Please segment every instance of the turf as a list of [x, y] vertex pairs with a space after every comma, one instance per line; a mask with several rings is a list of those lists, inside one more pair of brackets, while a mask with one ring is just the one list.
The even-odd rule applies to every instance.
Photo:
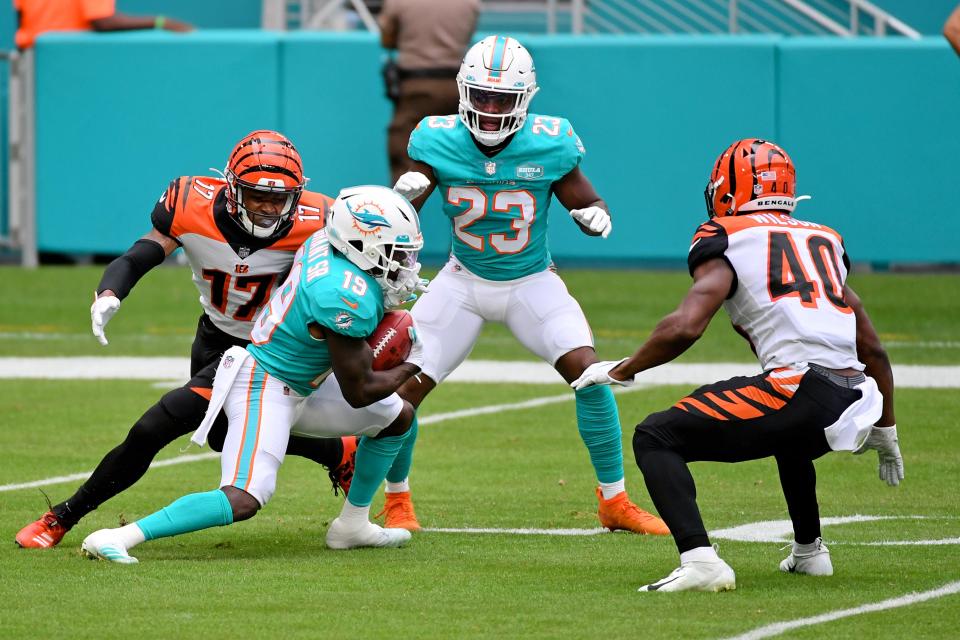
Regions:
[[[141, 517], [183, 494], [213, 488], [220, 474], [216, 459], [152, 469], [142, 481], [89, 516], [53, 551], [18, 550], [11, 541], [18, 528], [44, 511], [43, 497], [36, 488], [0, 492], [1, 534], [11, 542], [0, 553], [0, 638], [25, 638], [48, 633], [71, 638], [135, 637], [284, 638], [579, 638], [620, 637], [723, 638], [774, 622], [809, 616], [933, 588], [960, 579], [960, 546], [872, 546], [861, 543], [960, 538], [960, 500], [957, 496], [960, 390], [902, 389], [896, 397], [907, 480], [895, 490], [876, 479], [876, 457], [830, 454], [817, 462], [822, 516], [873, 515], [903, 518], [824, 527], [837, 575], [825, 580], [777, 572], [782, 544], [716, 541], [738, 576], [738, 591], [727, 594], [638, 594], [635, 588], [672, 570], [677, 555], [670, 539], [614, 534], [566, 536], [421, 532], [405, 549], [334, 552], [323, 547], [323, 532], [340, 507], [321, 468], [293, 457], [282, 466], [276, 498], [253, 521], [138, 546], [139, 565], [130, 567], [85, 561], [76, 554], [82, 537], [96, 529]], [[592, 472], [576, 432], [572, 401], [426, 424], [421, 430], [412, 480], [418, 513], [426, 527], [596, 528]], [[86, 309], [99, 269], [8, 270], [0, 281], [11, 305], [0, 311], [0, 348], [4, 355], [186, 355], [197, 314], [196, 293], [183, 269], [157, 269], [137, 288], [107, 330], [111, 345], [103, 349], [90, 336]], [[162, 391], [146, 381], [4, 381], [0, 395], [1, 486], [90, 470]], [[890, 351], [896, 364], [960, 364], [960, 348], [922, 346], [960, 342], [960, 281], [957, 277], [866, 275], [852, 279], [885, 336], [907, 345]], [[628, 353], [682, 293], [689, 279], [682, 273], [608, 272], [564, 274], [592, 321], [603, 356]], [[735, 465], [692, 464], [705, 521], [710, 530], [787, 517], [772, 460]], [[786, 638], [953, 638], [960, 623], [960, 594], [904, 608], [853, 617], [787, 633]], [[424, 405], [422, 416], [565, 393], [563, 385], [445, 384]], [[690, 390], [683, 387], [657, 387], [618, 395], [624, 431], [628, 488], [639, 503], [650, 504], [628, 446], [632, 424]], [[749, 360], [749, 353], [720, 318], [686, 361]], [[472, 357], [517, 358], [520, 351], [504, 332], [488, 331]], [[68, 497], [76, 481], [43, 488], [55, 502]], [[184, 438], [161, 452], [160, 459], [177, 458], [187, 444]]]

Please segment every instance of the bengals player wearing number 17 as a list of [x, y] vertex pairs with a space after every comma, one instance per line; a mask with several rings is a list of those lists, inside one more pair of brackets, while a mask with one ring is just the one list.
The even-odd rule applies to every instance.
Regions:
[[[580, 307], [557, 274], [547, 244], [547, 218], [550, 201], [554, 195], [586, 235], [606, 238], [613, 227], [608, 208], [579, 167], [585, 150], [567, 119], [526, 113], [538, 89], [532, 57], [515, 38], [492, 35], [473, 46], [465, 56], [457, 77], [460, 94], [459, 115], [426, 117], [410, 135], [408, 155], [415, 161], [410, 171], [399, 178], [394, 188], [420, 207], [436, 188], [452, 226], [452, 257], [412, 310], [425, 344], [424, 375], [409, 380], [399, 393], [415, 406], [466, 359], [486, 322], [504, 323], [525, 348], [552, 365], [568, 383], [597, 361], [591, 330]], [[610, 529], [662, 535], [669, 533], [661, 520], [630, 502], [625, 489], [620, 424], [617, 406], [609, 388], [579, 390], [575, 395], [577, 427], [596, 474], [600, 524]], [[411, 436], [387, 477], [386, 525], [418, 528], [408, 488]]]
[[736, 462], [775, 456], [795, 538], [791, 553], [780, 564], [780, 571], [821, 576], [833, 575], [829, 551], [821, 541], [814, 460], [830, 451], [879, 451], [879, 477], [893, 487], [904, 477], [893, 410], [893, 380], [889, 360], [859, 298], [846, 283], [849, 262], [841, 236], [828, 226], [792, 217], [796, 205], [794, 164], [783, 149], [765, 140], [746, 139], [735, 142], [717, 160], [705, 192], [709, 221], [699, 227], [690, 246], [688, 261], [694, 283], [679, 307], [658, 324], [649, 338], [630, 359], [593, 364], [572, 386], [631, 385], [637, 373], [675, 359], [699, 338], [721, 305], [727, 310], [735, 329], [749, 341], [764, 371], [761, 375], [734, 378], [701, 387], [662, 412], [652, 414], [637, 426], [632, 445], [653, 502], [670, 528], [680, 554], [681, 566], [661, 580], [641, 587], [640, 591], [734, 590], [735, 574], [710, 545], [697, 505], [695, 484], [686, 464], [692, 461]]
[[[82, 517], [139, 480], [159, 451], [171, 441], [198, 428], [208, 405], [214, 376], [221, 354], [231, 347], [248, 345], [254, 318], [289, 272], [297, 249], [314, 232], [323, 228], [331, 197], [304, 190], [305, 181], [300, 154], [286, 137], [274, 131], [255, 131], [242, 138], [230, 154], [223, 178], [181, 177], [171, 182], [152, 212], [153, 229], [105, 269], [91, 310], [93, 334], [106, 346], [105, 327], [139, 279], [181, 246], [192, 269], [202, 309], [191, 353], [191, 379], [187, 384], [166, 394], [133, 425], [124, 441], [106, 455], [86, 482], [70, 497], [18, 532], [15, 542], [26, 549], [54, 547]], [[356, 441], [355, 437], [318, 439], [293, 436], [286, 452], [311, 459], [330, 468], [331, 480], [346, 493], [352, 475]], [[226, 419], [221, 415], [210, 436], [211, 446], [219, 451], [226, 432]]]

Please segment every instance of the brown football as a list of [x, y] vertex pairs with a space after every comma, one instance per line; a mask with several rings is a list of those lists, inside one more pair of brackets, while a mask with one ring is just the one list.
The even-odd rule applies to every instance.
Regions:
[[408, 329], [413, 326], [413, 320], [411, 314], [404, 310], [393, 310], [385, 313], [381, 321], [367, 341], [373, 351], [373, 357], [372, 370], [381, 371], [393, 368], [403, 363], [409, 355], [412, 344]]

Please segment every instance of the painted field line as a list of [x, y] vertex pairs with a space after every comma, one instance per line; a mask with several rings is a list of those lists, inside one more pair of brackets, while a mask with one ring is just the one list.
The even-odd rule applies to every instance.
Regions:
[[[542, 397], [514, 403], [490, 405], [455, 411], [424, 416], [419, 419], [419, 423], [425, 425], [463, 418], [532, 408], [574, 400], [574, 394], [571, 392], [560, 395]], [[0, 485], [0, 492], [11, 491], [86, 480], [93, 472], [82, 472], [73, 474], [48, 478], [29, 482], [4, 485]], [[207, 452], [207, 453], [186, 455], [151, 463], [150, 468], [164, 467], [220, 457], [218, 452]], [[623, 393], [638, 390], [643, 387], [639, 385], [634, 387], [616, 389], [615, 392]]]
[[607, 529], [603, 528], [579, 529], [547, 529], [525, 528], [468, 528], [425, 528], [421, 530], [425, 532], [445, 533], [468, 534], [505, 534], [528, 535], [573, 536], [590, 536], [609, 533]]
[[911, 605], [926, 601], [960, 593], [960, 581], [954, 581], [932, 590], [921, 592], [915, 592], [902, 596], [847, 609], [839, 610], [815, 616], [765, 625], [740, 635], [729, 637], [724, 640], [759, 640], [779, 635], [791, 630], [828, 622], [848, 617], [892, 609]]
[[[9, 357], [0, 359], [0, 378], [15, 379], [88, 379], [177, 380], [184, 381], [188, 378], [189, 362], [188, 358], [150, 357], [68, 357], [26, 358]], [[550, 365], [533, 361], [508, 361], [468, 360], [447, 379], [453, 382], [531, 384], [563, 384], [562, 379]], [[758, 365], [749, 363], [671, 363], [640, 374], [637, 380], [650, 385], [700, 385], [740, 375], [755, 375], [760, 373]], [[897, 386], [903, 388], [960, 388], [960, 366], [896, 365], [893, 369]]]

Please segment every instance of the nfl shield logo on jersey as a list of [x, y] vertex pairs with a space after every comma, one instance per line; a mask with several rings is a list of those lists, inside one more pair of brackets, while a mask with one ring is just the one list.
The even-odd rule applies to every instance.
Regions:
[[238, 256], [242, 259], [246, 259], [250, 254], [250, 249], [245, 246], [240, 246], [237, 251]]
[[496, 173], [496, 169], [497, 169], [495, 161], [486, 161], [484, 164], [485, 172], [487, 175], [492, 176]]

